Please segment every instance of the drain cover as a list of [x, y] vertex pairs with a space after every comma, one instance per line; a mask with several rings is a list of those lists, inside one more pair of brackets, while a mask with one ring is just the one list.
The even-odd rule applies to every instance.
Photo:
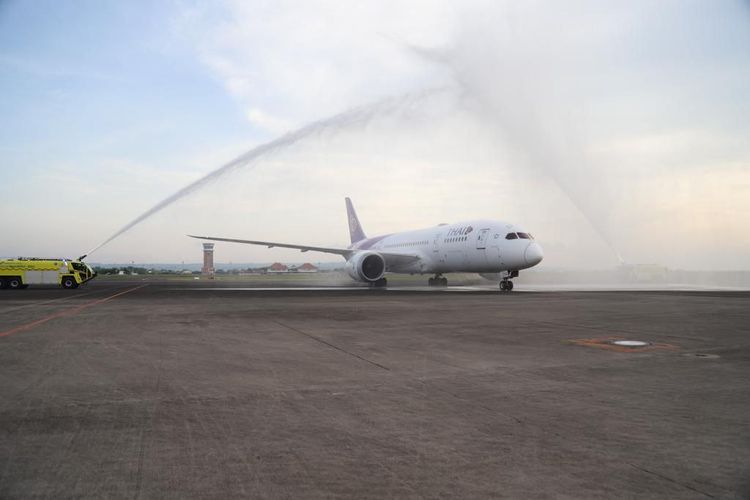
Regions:
[[624, 347], [644, 347], [650, 345], [650, 343], [642, 341], [632, 340], [616, 340], [611, 342], [612, 344]]

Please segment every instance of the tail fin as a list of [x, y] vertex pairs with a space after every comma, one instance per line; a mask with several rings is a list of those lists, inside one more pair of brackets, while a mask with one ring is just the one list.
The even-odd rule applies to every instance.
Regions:
[[362, 228], [360, 224], [355, 210], [349, 197], [345, 198], [346, 204], [348, 221], [351, 243], [353, 244], [365, 239], [366, 237]]

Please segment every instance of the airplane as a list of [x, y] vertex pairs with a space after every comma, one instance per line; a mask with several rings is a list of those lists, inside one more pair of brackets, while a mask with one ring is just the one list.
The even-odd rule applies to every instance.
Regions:
[[514, 289], [512, 279], [518, 276], [520, 270], [531, 268], [543, 260], [543, 251], [532, 235], [516, 225], [496, 220], [474, 220], [452, 224], [440, 224], [431, 228], [387, 234], [369, 238], [365, 235], [351, 200], [345, 197], [351, 244], [346, 248], [336, 248], [241, 239], [188, 235], [197, 239], [296, 249], [302, 252], [312, 251], [339, 255], [346, 258], [346, 271], [355, 281], [367, 283], [374, 287], [383, 287], [387, 285], [386, 273], [419, 274], [435, 274], [428, 281], [429, 286], [448, 286], [448, 280], [442, 275], [453, 272], [477, 273], [488, 278], [498, 277], [500, 290], [508, 293]]

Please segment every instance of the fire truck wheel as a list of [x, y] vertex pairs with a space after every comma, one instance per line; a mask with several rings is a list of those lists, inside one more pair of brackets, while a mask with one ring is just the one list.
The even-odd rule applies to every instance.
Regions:
[[22, 280], [18, 277], [9, 277], [11, 278], [6, 278], [7, 281], [6, 281], [8, 288], [13, 289], [20, 289], [22, 284]]
[[68, 289], [72, 289], [77, 288], [78, 285], [73, 277], [64, 277], [62, 280], [61, 284], [63, 288]]
[[7, 284], [5, 278], [0, 278], [0, 289], [4, 289], [7, 288]]

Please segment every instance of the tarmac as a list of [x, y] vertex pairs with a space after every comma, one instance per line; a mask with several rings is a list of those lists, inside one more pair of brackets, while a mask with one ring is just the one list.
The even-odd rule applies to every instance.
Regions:
[[[358, 289], [354, 288], [287, 289], [238, 283], [143, 281], [94, 281], [74, 291], [44, 288], [0, 292], [0, 498], [384, 498], [750, 498], [750, 293], [701, 291], [525, 291], [520, 283], [510, 295], [488, 287]], [[644, 341], [642, 348], [615, 345], [617, 339]]]

